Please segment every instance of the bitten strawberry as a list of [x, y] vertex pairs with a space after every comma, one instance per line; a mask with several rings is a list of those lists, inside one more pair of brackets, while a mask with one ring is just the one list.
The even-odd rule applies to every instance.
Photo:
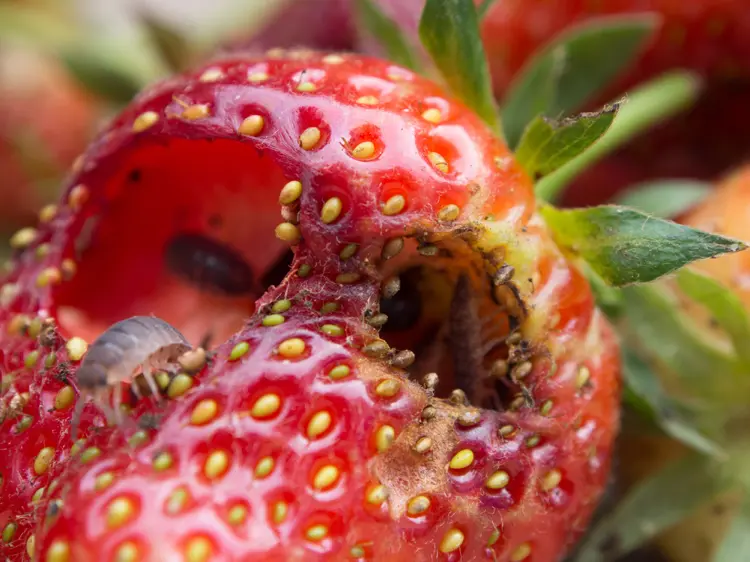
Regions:
[[[583, 530], [605, 484], [618, 416], [618, 349], [582, 275], [563, 258], [535, 210], [530, 181], [480, 119], [428, 81], [387, 62], [350, 55], [289, 52], [258, 60], [238, 54], [162, 83], [141, 95], [97, 140], [73, 174], [63, 203], [35, 230], [19, 235], [13, 269], [4, 286], [4, 364], [16, 370], [28, 343], [27, 317], [53, 317], [63, 337], [86, 333], [88, 340], [117, 318], [153, 313], [170, 321], [194, 342], [208, 331], [225, 332], [248, 313], [261, 288], [274, 284], [255, 304], [257, 313], [221, 347], [200, 375], [206, 382], [170, 404], [137, 412], [149, 440], [133, 449], [118, 445], [135, 431], [126, 424], [96, 458], [82, 465], [73, 462], [46, 501], [53, 510], [33, 536], [20, 532], [12, 545], [33, 541], [37, 557], [48, 562], [114, 560], [451, 560], [558, 561]], [[238, 255], [254, 274], [237, 312], [235, 297], [220, 292], [236, 269], [227, 266], [219, 281], [195, 264], [231, 263]], [[295, 252], [284, 280], [266, 273], [286, 260], [288, 244]]]

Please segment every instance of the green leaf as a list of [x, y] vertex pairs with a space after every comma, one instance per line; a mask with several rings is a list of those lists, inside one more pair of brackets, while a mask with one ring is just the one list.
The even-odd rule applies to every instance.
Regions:
[[677, 278], [678, 285], [690, 298], [707, 308], [716, 322], [731, 338], [735, 352], [746, 364], [750, 365], [750, 318], [741, 299], [725, 285], [710, 277], [688, 268], [678, 271]]
[[499, 130], [499, 118], [493, 95], [491, 79], [483, 44], [480, 36], [478, 18], [473, 0], [427, 0], [419, 23], [419, 34], [423, 45], [431, 56], [453, 93], [471, 108], [495, 130]]
[[62, 52], [61, 58], [72, 75], [88, 89], [96, 94], [116, 103], [127, 103], [142, 89], [145, 84], [127, 70], [114, 59], [103, 54], [99, 51], [78, 47], [73, 47]]
[[516, 159], [531, 177], [540, 177], [551, 173], [583, 152], [603, 135], [612, 123], [618, 110], [618, 105], [605, 108], [597, 113], [586, 113], [557, 122], [541, 116], [533, 120], [526, 129], [515, 153]]
[[745, 491], [739, 511], [735, 517], [726, 535], [713, 559], [713, 562], [734, 562], [750, 560], [750, 495]]
[[627, 349], [623, 350], [623, 375], [628, 388], [646, 404], [650, 407], [653, 418], [666, 434], [694, 449], [699, 452], [716, 457], [724, 457], [725, 453], [720, 446], [705, 436], [696, 428], [691, 425], [686, 416], [681, 415], [681, 408], [667, 395], [655, 373], [632, 350]]
[[397, 24], [391, 19], [371, 0], [355, 0], [357, 18], [362, 27], [381, 44], [390, 60], [405, 67], [415, 70], [419, 69], [418, 59], [414, 52], [412, 47]]
[[540, 114], [552, 117], [560, 117], [578, 109], [608, 84], [632, 61], [660, 22], [660, 18], [656, 14], [608, 16], [592, 19], [581, 25], [568, 29], [557, 36], [526, 63], [513, 82], [504, 99], [502, 113], [505, 135], [511, 147], [515, 147], [528, 123]]
[[661, 218], [672, 218], [679, 215], [688, 210], [705, 198], [713, 190], [710, 183], [681, 179], [679, 180], [663, 180], [644, 183], [631, 188], [617, 198], [616, 202], [621, 205], [631, 207]]
[[141, 13], [139, 17], [140, 22], [148, 37], [155, 47], [159, 55], [170, 71], [175, 72], [180, 72], [186, 70], [191, 63], [193, 52], [189, 42], [187, 38], [175, 29], [168, 26], [146, 13]]
[[660, 533], [687, 517], [696, 509], [730, 487], [728, 483], [717, 476], [710, 460], [697, 454], [693, 454], [672, 463], [663, 469], [641, 481], [616, 507], [596, 525], [584, 541], [575, 562], [610, 562], [639, 547]]
[[632, 209], [608, 205], [581, 209], [558, 209], [548, 205], [541, 208], [541, 212], [559, 244], [585, 260], [605, 281], [614, 286], [648, 282], [674, 271], [691, 262], [745, 249], [746, 245], [740, 241], [701, 231], [669, 221], [650, 216]]
[[699, 79], [691, 73], [679, 71], [664, 75], [629, 93], [627, 103], [622, 104], [619, 112], [612, 125], [604, 136], [588, 150], [537, 183], [535, 189], [537, 196], [542, 200], [553, 201], [578, 175], [639, 134], [649, 129], [689, 107], [698, 97], [701, 85]]

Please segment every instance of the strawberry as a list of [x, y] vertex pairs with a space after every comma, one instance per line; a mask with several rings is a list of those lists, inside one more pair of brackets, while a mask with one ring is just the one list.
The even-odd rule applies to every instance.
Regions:
[[[18, 233], [12, 269], [3, 286], [3, 369], [21, 370], [22, 353], [36, 349], [28, 328], [34, 317], [53, 318], [66, 348], [82, 334], [90, 340], [112, 321], [133, 314], [158, 314], [195, 341], [211, 329], [221, 335], [233, 330], [254, 304], [256, 312], [217, 352], [199, 376], [204, 383], [160, 408], [144, 400], [135, 414], [148, 427], [87, 431], [104, 442], [80, 464], [53, 450], [59, 484], [45, 498], [47, 515], [33, 536], [19, 529], [29, 506], [15, 504], [11, 549], [32, 541], [37, 558], [51, 562], [99, 560], [247, 560], [310, 559], [558, 561], [584, 529], [605, 483], [618, 415], [618, 347], [582, 276], [560, 253], [535, 210], [530, 181], [480, 119], [433, 84], [387, 62], [352, 55], [274, 52], [264, 59], [235, 54], [159, 84], [139, 96], [99, 137], [71, 176], [62, 205], [46, 211], [38, 228]], [[224, 251], [230, 246], [254, 274], [243, 297], [210, 293], [244, 278]], [[290, 243], [294, 253], [288, 273], [279, 277]], [[271, 212], [280, 199], [282, 223]], [[424, 388], [409, 379], [426, 374]], [[93, 405], [83, 422], [95, 423]], [[227, 273], [216, 280], [205, 271]]]
[[88, 142], [98, 116], [98, 105], [94, 98], [79, 87], [54, 59], [22, 48], [3, 45], [0, 51], [0, 168], [3, 172], [0, 182], [0, 197], [3, 203], [0, 209], [0, 220], [5, 228], [16, 228], [32, 220], [41, 205], [56, 199], [57, 194], [52, 188]]

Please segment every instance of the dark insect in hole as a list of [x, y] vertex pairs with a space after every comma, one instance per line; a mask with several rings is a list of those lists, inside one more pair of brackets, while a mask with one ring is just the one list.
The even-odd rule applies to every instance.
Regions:
[[172, 273], [202, 290], [218, 293], [227, 296], [242, 296], [255, 293], [257, 288], [251, 267], [236, 250], [227, 245], [198, 233], [186, 233], [175, 236], [167, 245], [165, 251], [165, 261], [168, 268]]
[[385, 327], [387, 332], [403, 331], [412, 328], [419, 320], [422, 314], [422, 299], [419, 288], [419, 284], [422, 273], [420, 268], [412, 268], [400, 274], [401, 283], [400, 290], [393, 297], [380, 299], [380, 312], [388, 316], [388, 322]]

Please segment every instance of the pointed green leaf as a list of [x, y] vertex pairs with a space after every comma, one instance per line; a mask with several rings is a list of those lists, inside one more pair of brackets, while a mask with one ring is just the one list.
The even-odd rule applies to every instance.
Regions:
[[541, 211], [559, 244], [581, 257], [606, 281], [614, 286], [648, 282], [673, 271], [691, 262], [746, 249], [745, 244], [740, 241], [701, 231], [669, 221], [650, 216], [635, 210], [616, 206], [603, 206], [579, 209], [558, 209], [548, 205], [543, 207]]
[[641, 546], [661, 532], [669, 528], [691, 514], [694, 510], [730, 487], [725, 480], [718, 477], [709, 459], [696, 453], [677, 461], [643, 480], [615, 508], [596, 525], [584, 541], [575, 562], [610, 562]]
[[750, 560], [750, 495], [746, 491], [741, 502], [739, 511], [736, 515], [712, 562], [736, 562]]
[[662, 180], [640, 184], [631, 188], [617, 198], [616, 203], [624, 206], [631, 207], [655, 216], [668, 219], [679, 215], [688, 210], [705, 198], [711, 191], [712, 187], [710, 183], [688, 180]]
[[654, 419], [665, 433], [699, 452], [716, 457], [722, 457], [726, 455], [721, 447], [704, 435], [687, 420], [688, 416], [681, 415], [680, 408], [665, 392], [656, 374], [632, 350], [624, 349], [623, 354], [623, 376], [628, 388], [646, 404], [650, 407]]
[[556, 118], [581, 108], [584, 103], [610, 83], [633, 60], [659, 23], [660, 18], [656, 14], [609, 16], [592, 19], [581, 25], [565, 30], [529, 60], [514, 80], [504, 99], [502, 112], [504, 131], [510, 147], [515, 147], [528, 123], [540, 114]]
[[385, 14], [373, 0], [356, 0], [355, 4], [358, 22], [371, 36], [377, 40], [384, 49], [389, 60], [408, 68], [415, 70], [419, 69], [418, 59], [412, 47], [397, 24]]
[[553, 172], [583, 152], [603, 135], [612, 123], [618, 110], [618, 105], [607, 107], [597, 113], [584, 113], [575, 117], [565, 119], [559, 122], [540, 116], [533, 120], [526, 129], [515, 153], [516, 159], [531, 177], [538, 178]]
[[148, 37], [155, 47], [159, 55], [171, 72], [180, 72], [189, 67], [192, 57], [192, 50], [188, 39], [175, 29], [169, 26], [146, 13], [142, 13], [139, 18], [140, 22]]
[[707, 308], [716, 322], [731, 338], [735, 352], [746, 363], [750, 364], [750, 318], [740, 298], [731, 290], [723, 284], [712, 278], [693, 270], [686, 268], [677, 273], [677, 279], [678, 285], [689, 297]]
[[638, 135], [689, 107], [698, 97], [701, 84], [697, 76], [687, 72], [677, 71], [660, 77], [629, 93], [627, 103], [622, 104], [618, 115], [605, 135], [588, 150], [537, 183], [535, 189], [538, 197], [546, 201], [553, 201], [577, 176], [597, 162]]
[[419, 34], [423, 45], [431, 56], [453, 93], [471, 108], [495, 130], [499, 129], [499, 119], [493, 93], [489, 69], [479, 30], [478, 17], [473, 0], [427, 0], [419, 23]]

